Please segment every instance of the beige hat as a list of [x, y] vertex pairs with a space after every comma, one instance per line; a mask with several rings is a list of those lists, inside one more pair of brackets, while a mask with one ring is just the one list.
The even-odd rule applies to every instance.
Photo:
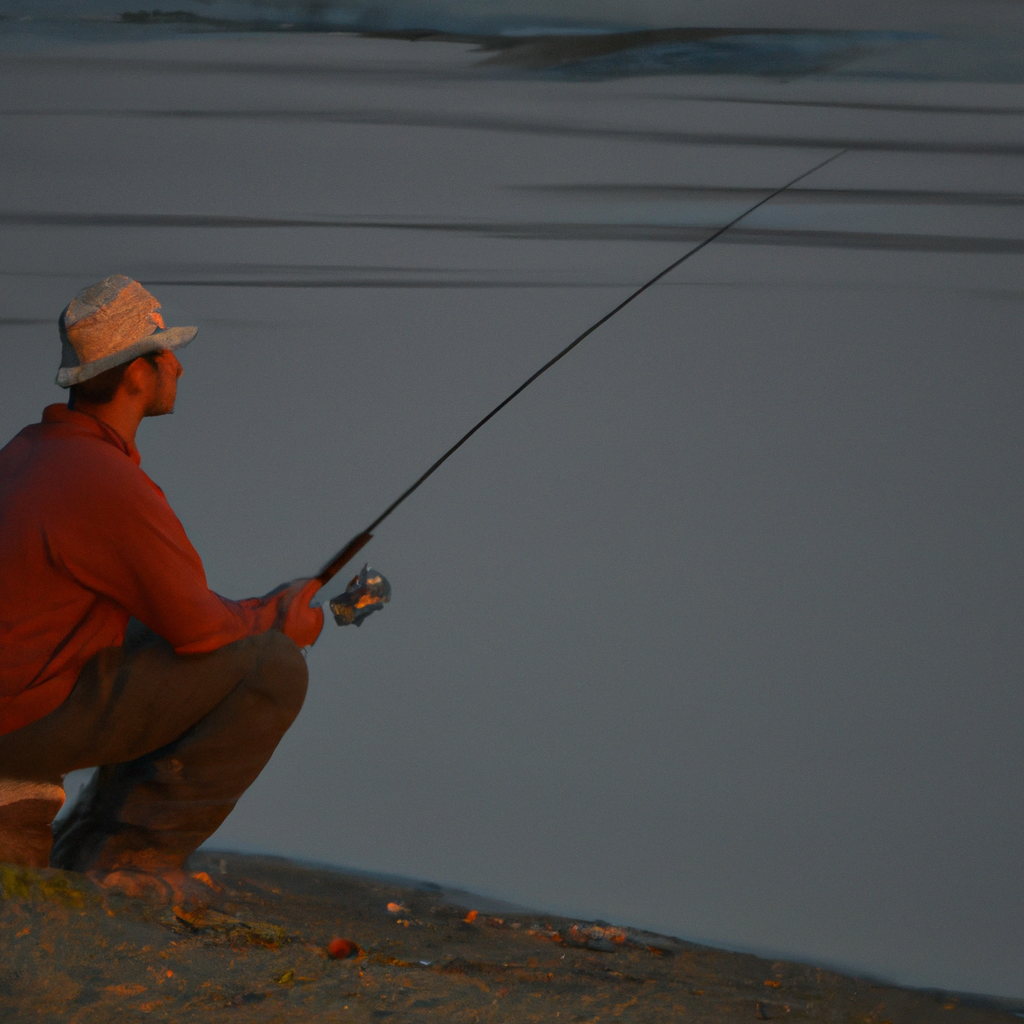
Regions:
[[197, 335], [198, 327], [174, 327], [166, 329], [159, 313], [160, 303], [139, 283], [123, 275], [114, 275], [81, 291], [60, 315], [59, 326], [63, 349], [61, 362], [56, 381], [59, 386], [67, 388], [150, 352], [177, 349], [189, 343]]

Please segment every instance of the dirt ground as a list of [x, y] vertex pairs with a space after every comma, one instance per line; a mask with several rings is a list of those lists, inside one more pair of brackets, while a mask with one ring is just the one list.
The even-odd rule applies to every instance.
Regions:
[[[501, 909], [463, 893], [301, 865], [275, 858], [203, 852], [192, 859], [191, 871], [205, 873], [213, 885], [207, 908], [170, 906], [103, 893], [80, 875], [0, 866], [0, 1021], [127, 1024], [138, 1021], [268, 1022], [535, 1022], [662, 1021], [731, 1022], [770, 1020], [825, 1022], [1007, 1023], [1020, 1021], [1010, 1007], [948, 995], [893, 988], [799, 964], [722, 951], [632, 929]], [[326, 950], [336, 937], [359, 946], [349, 957], [333, 958]]]

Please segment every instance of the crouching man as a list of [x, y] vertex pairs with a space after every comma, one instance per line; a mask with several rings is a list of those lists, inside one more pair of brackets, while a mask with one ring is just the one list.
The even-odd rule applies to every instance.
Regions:
[[[164, 327], [157, 300], [136, 282], [118, 274], [80, 292], [59, 318], [64, 353], [56, 383], [71, 390], [68, 404], [47, 406], [40, 423], [27, 426], [0, 451], [0, 861], [86, 872], [102, 884], [181, 895], [184, 859], [215, 831], [262, 769], [303, 704], [308, 674], [300, 648], [314, 643], [323, 627], [323, 612], [309, 605], [320, 585], [315, 579], [295, 581], [262, 598], [231, 601], [209, 590], [201, 561], [160, 489], [142, 471], [134, 437], [142, 418], [172, 413], [182, 367], [174, 351], [192, 340], [196, 327]], [[52, 830], [52, 820], [64, 802], [63, 777], [72, 770], [96, 766], [98, 771], [72, 811]]]

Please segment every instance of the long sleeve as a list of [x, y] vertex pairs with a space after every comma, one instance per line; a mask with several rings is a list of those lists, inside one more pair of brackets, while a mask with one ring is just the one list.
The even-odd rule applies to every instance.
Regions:
[[276, 609], [272, 601], [253, 599], [242, 602], [227, 600], [209, 589], [202, 562], [162, 493], [133, 461], [112, 453], [101, 480], [92, 474], [72, 473], [65, 486], [68, 499], [89, 509], [88, 517], [51, 519], [45, 525], [47, 547], [56, 567], [84, 588], [111, 600], [172, 644], [178, 653], [204, 653], [251, 634], [265, 631], [273, 625]]
[[273, 596], [233, 602], [209, 590], [202, 562], [159, 488], [142, 472], [137, 451], [96, 418], [52, 405], [45, 410], [42, 423], [27, 427], [0, 451], [0, 735], [27, 724], [54, 710], [71, 693], [83, 665], [102, 648], [122, 644], [129, 616], [135, 616], [183, 654], [204, 653], [276, 625], [280, 598]]

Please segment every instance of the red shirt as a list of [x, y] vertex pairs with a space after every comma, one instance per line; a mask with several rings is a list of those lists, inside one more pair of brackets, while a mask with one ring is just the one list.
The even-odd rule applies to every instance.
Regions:
[[248, 635], [264, 632], [274, 624], [277, 608], [272, 600], [255, 598], [236, 603], [209, 590], [203, 565], [159, 487], [141, 470], [139, 452], [110, 427], [91, 416], [53, 404], [45, 409], [41, 423], [27, 426], [0, 451], [0, 736], [30, 723], [55, 710], [70, 693], [84, 664], [102, 648], [122, 644], [129, 616], [134, 616], [184, 654], [209, 652]]

